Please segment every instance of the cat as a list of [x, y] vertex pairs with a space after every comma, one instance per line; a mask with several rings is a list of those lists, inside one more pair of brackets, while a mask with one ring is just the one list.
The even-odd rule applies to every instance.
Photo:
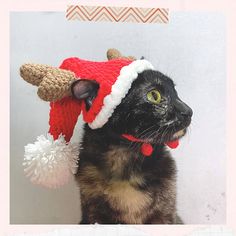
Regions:
[[[192, 109], [179, 98], [172, 80], [167, 76], [158, 71], [150, 70], [146, 70], [138, 75], [138, 77], [133, 83], [127, 95], [117, 107], [107, 123], [101, 128], [93, 130], [86, 124], [84, 128], [84, 135], [80, 151], [80, 162], [79, 169], [75, 177], [80, 189], [82, 212], [82, 217], [81, 224], [176, 224], [181, 222], [177, 214], [176, 203], [176, 164], [164, 143], [169, 141], [179, 139], [185, 135], [187, 128], [191, 124]], [[99, 86], [93, 81], [89, 81], [81, 80], [76, 82], [72, 87], [72, 94], [76, 98], [81, 100], [79, 87], [83, 87], [83, 97], [88, 111], [97, 93]], [[133, 142], [121, 135], [128, 134], [140, 139], [145, 140], [152, 144], [154, 150], [151, 156], [144, 156], [140, 150], [142, 143], [138, 142]]]

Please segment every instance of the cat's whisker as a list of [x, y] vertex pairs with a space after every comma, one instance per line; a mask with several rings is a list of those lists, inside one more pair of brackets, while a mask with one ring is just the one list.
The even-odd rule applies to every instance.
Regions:
[[165, 133], [168, 128], [168, 126], [167, 126], [162, 133], [160, 138], [160, 142], [161, 144]]
[[161, 132], [158, 131], [160, 131], [162, 127], [159, 127], [158, 130], [152, 130], [154, 131], [150, 133], [150, 132], [147, 134], [145, 138], [147, 139], [151, 139], [152, 142], [156, 140], [157, 140], [157, 139]]
[[160, 140], [161, 144], [162, 143], [164, 142], [165, 134], [169, 133], [168, 132], [168, 129], [170, 125], [169, 123], [163, 132]]
[[143, 135], [145, 135], [145, 133], [149, 131], [149, 130], [154, 128], [156, 125], [156, 124], [153, 125], [144, 130], [140, 133], [138, 134], [137, 138], [142, 139], [143, 139]]

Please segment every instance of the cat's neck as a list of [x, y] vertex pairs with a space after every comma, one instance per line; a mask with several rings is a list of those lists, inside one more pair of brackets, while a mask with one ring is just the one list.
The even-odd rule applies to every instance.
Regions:
[[[107, 127], [102, 128], [93, 130], [86, 124], [85, 127], [85, 139], [84, 141], [89, 143], [91, 144], [95, 144], [100, 145], [105, 147], [112, 146], [116, 147], [117, 146], [124, 148], [133, 148], [130, 146], [141, 146], [145, 141], [134, 137], [134, 136], [127, 134], [119, 134], [113, 131]], [[155, 146], [163, 146], [165, 145], [159, 144], [152, 144]]]
[[98, 147], [96, 148], [107, 149], [109, 146], [109, 149], [113, 147], [113, 148], [120, 147], [124, 148], [128, 148], [131, 143], [131, 142], [126, 139], [121, 135], [123, 134], [119, 134], [113, 131], [107, 127], [105, 127], [98, 129], [92, 129], [86, 124], [84, 128], [85, 129], [84, 142], [87, 145], [95, 145]]
[[100, 172], [105, 176], [110, 179], [115, 179], [119, 180], [121, 179], [131, 181], [136, 177], [144, 174], [154, 170], [158, 171], [158, 166], [162, 166], [165, 161], [166, 157], [166, 151], [164, 145], [159, 145], [155, 146], [154, 151], [151, 156], [146, 157], [140, 152], [141, 143], [135, 142], [131, 142], [119, 135], [115, 135], [111, 132], [101, 129], [93, 130], [86, 126], [84, 138], [82, 144], [82, 149], [80, 155], [80, 166], [86, 165], [92, 165]]

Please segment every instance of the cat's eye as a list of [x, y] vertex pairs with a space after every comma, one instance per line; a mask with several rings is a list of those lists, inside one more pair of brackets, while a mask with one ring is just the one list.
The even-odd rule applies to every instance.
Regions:
[[161, 95], [159, 91], [155, 89], [152, 90], [147, 93], [147, 97], [148, 101], [149, 101], [155, 104], [159, 104], [161, 101]]

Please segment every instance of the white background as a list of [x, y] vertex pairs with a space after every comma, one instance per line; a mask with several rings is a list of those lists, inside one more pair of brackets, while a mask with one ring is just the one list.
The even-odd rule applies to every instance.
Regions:
[[[23, 63], [32, 62], [58, 66], [64, 58], [76, 56], [86, 59], [102, 61], [106, 59], [105, 54], [107, 49], [113, 47], [120, 49], [125, 55], [143, 56], [153, 64], [155, 68], [171, 76], [177, 85], [177, 90], [180, 96], [195, 111], [189, 134], [181, 142], [180, 147], [172, 152], [177, 162], [178, 172], [178, 212], [186, 224], [218, 224], [225, 223], [225, 182], [226, 178], [225, 167], [226, 156], [225, 151], [225, 115], [226, 111], [225, 102], [226, 98], [225, 49], [225, 24], [223, 15], [208, 13], [170, 13], [170, 24], [151, 24], [91, 23], [75, 21], [66, 21], [64, 13], [36, 13], [11, 13], [11, 111], [10, 182], [10, 223], [43, 223], [78, 223], [80, 219], [79, 189], [74, 182], [58, 190], [49, 190], [33, 185], [24, 177], [22, 163], [24, 147], [27, 143], [34, 142], [36, 137], [41, 134], [46, 134], [48, 127], [48, 116], [49, 108], [48, 103], [41, 101], [36, 94], [37, 89], [23, 81], [19, 75], [19, 68]], [[73, 140], [76, 140], [77, 132]]]

